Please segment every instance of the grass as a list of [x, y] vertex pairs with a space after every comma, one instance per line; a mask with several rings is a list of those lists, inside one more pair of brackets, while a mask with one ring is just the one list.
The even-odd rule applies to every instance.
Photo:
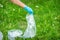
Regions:
[[[21, 1], [23, 2], [34, 10], [34, 17], [36, 22], [36, 26], [37, 30], [36, 35], [34, 38], [24, 39], [27, 40], [60, 40], [60, 0], [33, 0], [35, 1], [31, 0], [24, 0], [26, 1], [22, 0]], [[3, 40], [8, 40], [7, 36], [7, 32], [12, 29], [21, 29], [23, 31], [26, 29], [27, 25], [27, 23], [25, 17], [27, 13], [25, 10], [18, 6], [10, 2], [10, 0], [0, 0], [0, 32], [1, 30], [4, 36]], [[16, 38], [16, 40], [25, 40], [21, 38], [20, 38]]]

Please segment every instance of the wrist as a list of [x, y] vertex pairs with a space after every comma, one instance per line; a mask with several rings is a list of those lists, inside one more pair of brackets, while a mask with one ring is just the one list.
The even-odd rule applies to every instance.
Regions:
[[28, 6], [24, 6], [24, 8], [29, 14], [33, 14], [33, 10], [29, 7]]

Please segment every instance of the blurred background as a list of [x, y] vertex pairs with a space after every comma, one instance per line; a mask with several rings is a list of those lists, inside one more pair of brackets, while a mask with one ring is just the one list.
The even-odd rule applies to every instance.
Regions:
[[[60, 0], [21, 0], [21, 1], [33, 9], [34, 13], [34, 17], [36, 22], [36, 27], [37, 29], [36, 36], [33, 38], [24, 39], [26, 40], [60, 40]], [[22, 8], [14, 4], [9, 0], [0, 0], [0, 32], [1, 30], [4, 36], [3, 40], [8, 40], [8, 39], [7, 35], [9, 30], [14, 29], [19, 29], [23, 31], [25, 31], [26, 27], [27, 27], [26, 16], [27, 12]], [[22, 38], [16, 38], [16, 40], [24, 40]]]

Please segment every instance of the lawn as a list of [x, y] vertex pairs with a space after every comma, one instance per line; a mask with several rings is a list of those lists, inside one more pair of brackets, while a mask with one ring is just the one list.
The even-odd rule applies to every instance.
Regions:
[[[34, 16], [36, 24], [36, 28], [37, 28], [36, 32], [36, 36], [34, 38], [30, 38], [24, 39], [27, 40], [60, 40], [60, 0], [24, 0], [26, 1], [22, 0], [21, 1], [23, 2], [27, 5], [32, 8], [34, 12]], [[3, 40], [8, 40], [7, 35], [8, 33], [7, 32], [12, 29], [19, 29], [23, 31], [26, 29], [27, 25], [26, 18], [25, 18], [27, 13], [24, 9], [14, 4], [9, 0], [0, 0], [0, 32], [1, 30], [4, 36]], [[16, 38], [16, 40], [24, 40], [23, 38]]]

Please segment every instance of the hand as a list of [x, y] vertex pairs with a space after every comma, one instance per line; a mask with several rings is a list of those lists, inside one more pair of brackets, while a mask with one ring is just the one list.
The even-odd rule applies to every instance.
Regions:
[[33, 14], [33, 11], [30, 7], [26, 6], [24, 8], [29, 14]]

